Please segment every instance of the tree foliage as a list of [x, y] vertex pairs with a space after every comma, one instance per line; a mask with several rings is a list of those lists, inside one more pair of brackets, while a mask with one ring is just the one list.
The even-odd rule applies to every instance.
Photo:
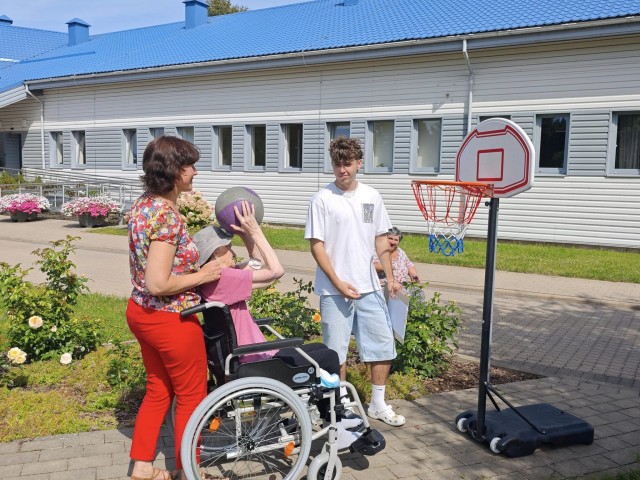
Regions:
[[216, 16], [247, 11], [248, 9], [247, 7], [240, 5], [232, 4], [230, 0], [208, 0], [208, 16]]

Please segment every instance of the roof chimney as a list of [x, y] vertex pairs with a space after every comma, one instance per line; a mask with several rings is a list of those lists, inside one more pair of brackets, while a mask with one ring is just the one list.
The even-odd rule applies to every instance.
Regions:
[[5, 15], [1, 15], [3, 16], [0, 16], [0, 26], [5, 26], [12, 25], [13, 21], [12, 19]]
[[206, 23], [208, 18], [208, 6], [207, 2], [196, 0], [186, 0], [182, 2], [185, 4], [185, 28], [190, 29], [195, 28]]
[[83, 43], [89, 40], [89, 29], [90, 25], [84, 21], [77, 18], [75, 18], [65, 23], [68, 25], [68, 34], [69, 40], [67, 45], [72, 46]]

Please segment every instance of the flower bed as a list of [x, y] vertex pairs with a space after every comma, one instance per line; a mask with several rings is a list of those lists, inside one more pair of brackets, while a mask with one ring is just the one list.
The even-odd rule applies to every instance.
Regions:
[[61, 213], [66, 216], [78, 216], [86, 214], [92, 217], [105, 217], [111, 214], [122, 214], [122, 207], [119, 203], [104, 195], [99, 196], [79, 197], [71, 201], [64, 203], [61, 208]]
[[23, 193], [19, 194], [11, 194], [0, 198], [0, 212], [8, 212], [12, 214], [20, 213], [31, 214], [37, 214], [50, 209], [50, 203], [45, 197], [38, 195], [27, 193]]

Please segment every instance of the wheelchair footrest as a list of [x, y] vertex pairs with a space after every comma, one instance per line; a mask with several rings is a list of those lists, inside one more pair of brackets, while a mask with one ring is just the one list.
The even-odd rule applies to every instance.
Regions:
[[369, 428], [361, 437], [351, 444], [349, 450], [353, 453], [359, 453], [363, 455], [371, 456], [376, 454], [385, 449], [386, 442], [383, 436], [378, 430]]

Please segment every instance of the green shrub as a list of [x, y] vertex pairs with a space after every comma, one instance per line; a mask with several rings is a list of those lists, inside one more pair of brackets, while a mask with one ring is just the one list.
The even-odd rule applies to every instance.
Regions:
[[406, 328], [404, 344], [397, 343], [397, 356], [393, 364], [394, 370], [402, 373], [431, 378], [442, 374], [447, 368], [447, 358], [458, 345], [457, 341], [460, 325], [460, 310], [454, 302], [440, 303], [440, 293], [435, 292], [432, 298], [426, 300], [422, 288], [427, 285], [409, 284], [409, 291], [413, 292], [411, 296]]
[[109, 363], [106, 375], [109, 385], [123, 389], [134, 390], [145, 385], [146, 375], [139, 346], [136, 342], [116, 343], [113, 348], [108, 351], [109, 359]]
[[53, 247], [36, 250], [32, 253], [40, 258], [35, 262], [47, 278], [44, 284], [37, 285], [23, 279], [31, 269], [22, 269], [20, 265], [10, 266], [4, 262], [0, 263], [0, 303], [5, 307], [9, 323], [8, 336], [11, 347], [18, 347], [27, 354], [27, 362], [43, 359], [60, 358], [61, 363], [68, 363], [73, 359], [80, 358], [96, 348], [99, 342], [98, 331], [99, 319], [78, 319], [73, 317], [73, 309], [80, 295], [87, 290], [86, 283], [87, 279], [79, 276], [74, 272], [75, 266], [68, 256], [75, 251], [73, 243], [78, 237], [67, 236], [66, 239], [49, 242]]
[[301, 337], [307, 340], [318, 336], [321, 332], [319, 312], [310, 307], [307, 296], [313, 291], [312, 282], [305, 283], [300, 279], [294, 277], [293, 281], [298, 285], [294, 291], [283, 293], [278, 292], [274, 286], [267, 289], [255, 290], [249, 303], [249, 308], [254, 318], [274, 318], [273, 327], [285, 337]]

